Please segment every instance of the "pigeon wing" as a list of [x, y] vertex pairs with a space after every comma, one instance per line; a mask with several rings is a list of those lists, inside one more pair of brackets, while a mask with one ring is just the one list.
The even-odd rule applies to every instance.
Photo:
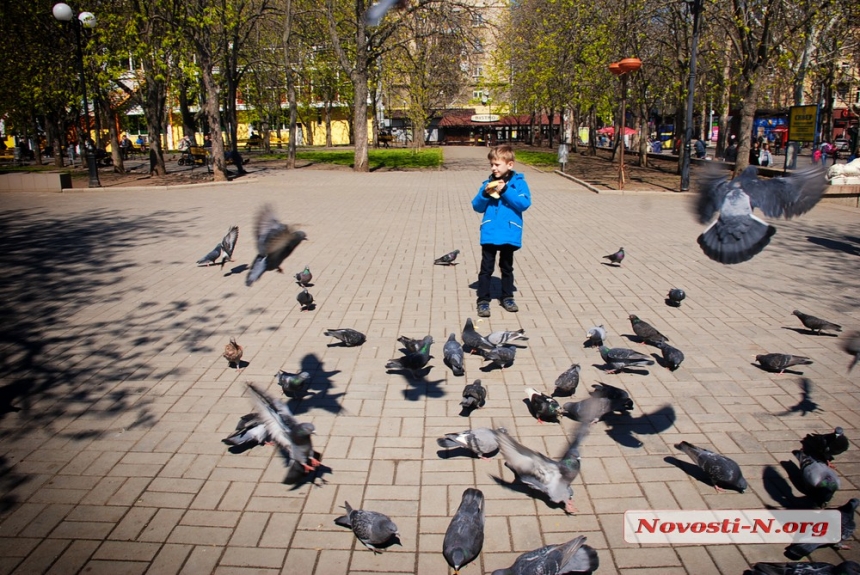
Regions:
[[232, 259], [233, 254], [237, 240], [239, 230], [238, 226], [232, 226], [222, 240], [220, 246], [227, 255], [228, 259]]
[[750, 198], [751, 206], [759, 208], [767, 217], [783, 217], [789, 219], [807, 212], [813, 208], [821, 198], [827, 186], [823, 168], [819, 166], [809, 168], [797, 171], [790, 176], [762, 180], [755, 177], [749, 177], [746, 171], [741, 176], [743, 189]]
[[709, 164], [702, 174], [697, 177], [697, 184], [698, 196], [696, 197], [695, 210], [701, 224], [707, 224], [711, 219], [720, 209], [729, 190], [729, 178], [727, 172]]

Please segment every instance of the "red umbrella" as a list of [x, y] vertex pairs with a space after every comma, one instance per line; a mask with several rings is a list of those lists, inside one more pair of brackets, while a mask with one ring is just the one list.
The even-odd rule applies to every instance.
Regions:
[[[614, 136], [614, 126], [608, 126], [597, 130], [597, 134], [605, 134], [610, 136]], [[623, 132], [625, 136], [633, 135], [637, 133], [633, 128], [625, 127]]]

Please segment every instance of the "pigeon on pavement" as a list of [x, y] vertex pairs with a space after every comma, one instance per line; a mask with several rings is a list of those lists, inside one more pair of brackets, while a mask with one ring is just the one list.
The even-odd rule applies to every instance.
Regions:
[[298, 374], [294, 374], [284, 371], [280, 371], [275, 375], [278, 379], [278, 383], [287, 397], [301, 399], [307, 390], [310, 374], [304, 371]]
[[603, 345], [606, 338], [607, 334], [606, 330], [603, 325], [599, 325], [591, 328], [587, 331], [588, 344], [593, 347], [598, 347]]
[[490, 361], [503, 369], [512, 365], [515, 359], [517, 347], [512, 346], [499, 346], [490, 350], [486, 350], [481, 352], [486, 361]]
[[832, 462], [836, 456], [846, 452], [850, 445], [842, 427], [836, 427], [832, 433], [823, 434], [811, 433], [806, 435], [801, 442], [803, 452], [816, 460], [823, 462], [832, 467]]
[[648, 323], [642, 320], [635, 315], [630, 314], [628, 318], [630, 320], [634, 333], [641, 339], [643, 343], [649, 343], [655, 345], [659, 343], [668, 342], [669, 339]]
[[761, 179], [757, 175], [757, 169], [754, 165], [747, 168], [736, 178], [731, 181], [724, 171], [715, 166], [699, 178], [696, 210], [701, 224], [707, 224], [716, 213], [720, 214], [698, 238], [698, 243], [709, 258], [724, 264], [734, 264], [747, 261], [759, 253], [765, 248], [776, 231], [775, 227], [753, 215], [753, 208], [759, 208], [766, 217], [789, 219], [807, 212], [817, 204], [826, 189], [827, 181], [824, 176], [825, 171], [821, 166], [795, 171], [791, 176]]
[[454, 570], [454, 575], [458, 575], [461, 568], [475, 559], [481, 551], [484, 539], [484, 526], [485, 518], [483, 493], [479, 490], [474, 488], [467, 488], [463, 493], [460, 505], [449, 525], [443, 541], [443, 555], [448, 563]]
[[295, 274], [296, 281], [303, 287], [308, 287], [313, 277], [308, 265], [306, 265], [304, 269], [300, 272]]
[[454, 250], [434, 260], [434, 265], [452, 265], [456, 259], [460, 252], [460, 250]]
[[592, 574], [599, 566], [599, 559], [597, 551], [593, 548], [585, 544], [586, 536], [580, 536], [564, 544], [548, 545], [521, 555], [517, 558], [512, 566], [508, 568], [494, 570], [491, 575], [535, 575]]
[[313, 304], [314, 300], [313, 295], [309, 293], [307, 289], [303, 289], [297, 296], [297, 300], [300, 305], [301, 311], [310, 310]]
[[464, 348], [469, 348], [470, 354], [482, 349], [487, 350], [493, 349], [493, 344], [489, 342], [486, 338], [478, 333], [475, 329], [471, 318], [467, 318], [462, 334], [462, 337]]
[[853, 561], [846, 561], [837, 565], [833, 565], [829, 563], [817, 562], [766, 563], [762, 562], [756, 563], [748, 573], [751, 575], [860, 575], [860, 563]]
[[418, 339], [410, 338], [406, 336], [401, 336], [396, 340], [402, 344], [407, 353], [413, 353], [417, 352], [420, 348], [422, 344], [423, 339]]
[[480, 379], [476, 379], [474, 382], [465, 386], [462, 393], [462, 398], [460, 405], [465, 409], [476, 409], [482, 407], [485, 403], [487, 392], [486, 388], [482, 386]]
[[681, 303], [686, 297], [684, 290], [677, 288], [671, 288], [667, 296], [668, 301], [672, 306], [676, 307], [680, 307]]
[[661, 350], [663, 359], [665, 364], [671, 371], [675, 371], [685, 359], [683, 352], [665, 342], [663, 342], [656, 345]]
[[431, 358], [430, 353], [430, 348], [433, 342], [432, 336], [428, 335], [423, 338], [421, 346], [418, 351], [407, 354], [399, 358], [390, 359], [386, 364], [386, 369], [393, 370], [407, 370], [413, 373], [425, 367]]
[[258, 254], [250, 267], [245, 285], [250, 286], [267, 271], [276, 270], [282, 273], [281, 264], [296, 248], [306, 237], [305, 232], [293, 228], [280, 222], [275, 216], [272, 205], [266, 204], [258, 212], [255, 221], [255, 237], [257, 241]]
[[[487, 455], [493, 453], [499, 449], [498, 441], [495, 433], [491, 428], [481, 427], [456, 433], [448, 433], [443, 437], [437, 439], [437, 443], [440, 447], [447, 448], [452, 448], [463, 447], [469, 450], [482, 459], [487, 459]], [[505, 428], [499, 428], [500, 431], [506, 432]]]
[[558, 376], [554, 384], [555, 388], [551, 395], [554, 397], [568, 397], [574, 394], [579, 384], [581, 367], [577, 362], [568, 369]]
[[791, 453], [797, 458], [801, 469], [804, 491], [808, 495], [821, 507], [826, 506], [840, 487], [840, 481], [834, 470], [826, 464], [811, 457], [800, 450], [795, 450]]
[[205, 264], [207, 267], [215, 263], [217, 259], [223, 252], [224, 256], [221, 263], [222, 265], [228, 261], [233, 261], [232, 257], [238, 236], [239, 226], [232, 226], [222, 239], [218, 245], [204, 257], [197, 261], [197, 265]]
[[243, 347], [237, 343], [236, 338], [231, 338], [229, 343], [225, 347], [223, 356], [228, 362], [228, 367], [235, 365], [236, 369], [240, 371], [240, 361], [243, 356]]
[[611, 411], [630, 411], [634, 409], [634, 404], [629, 394], [626, 390], [600, 382], [592, 385], [593, 389], [589, 394], [593, 397], [605, 398], [611, 400]]
[[464, 355], [463, 348], [457, 340], [455, 333], [451, 333], [448, 338], [443, 347], [443, 361], [452, 371], [455, 376], [460, 376], [464, 375]]
[[774, 353], [756, 355], [756, 359], [765, 370], [782, 374], [786, 368], [798, 365], [810, 365], [813, 363], [808, 357], [798, 356], [788, 354]]
[[860, 499], [853, 498], [838, 508], [840, 513], [841, 525], [841, 541], [835, 544], [801, 543], [789, 545], [785, 551], [785, 556], [790, 559], [795, 560], [799, 560], [809, 555], [818, 548], [831, 546], [837, 549], [851, 549], [847, 545], [853, 537], [856, 526], [855, 513], [857, 508], [860, 503]]
[[684, 452], [692, 459], [694, 463], [704, 471], [715, 488], [719, 492], [724, 491], [723, 487], [733, 489], [742, 493], [749, 487], [738, 464], [733, 460], [718, 453], [698, 447], [686, 441], [681, 442], [674, 447]]
[[524, 335], [524, 328], [516, 331], [499, 331], [493, 332], [486, 336], [486, 338], [492, 345], [497, 346], [505, 345], [516, 340], [528, 340], [529, 338]]
[[357, 509], [353, 509], [345, 500], [346, 515], [336, 518], [334, 523], [351, 529], [360, 542], [375, 553], [381, 552], [377, 546], [384, 544], [399, 534], [397, 527], [389, 517], [379, 512]]
[[603, 344], [600, 348], [601, 356], [605, 363], [613, 369], [606, 373], [617, 373], [622, 370], [632, 367], [651, 365], [656, 363], [648, 356], [627, 348], [609, 348]]
[[817, 317], [806, 314], [798, 310], [793, 310], [793, 315], [797, 316], [805, 327], [818, 334], [821, 335], [822, 330], [841, 332], [843, 328], [839, 325]]
[[625, 256], [624, 248], [622, 247], [615, 253], [603, 256], [603, 259], [609, 259], [610, 263], [620, 265]]
[[345, 346], [350, 347], [358, 346], [362, 344], [366, 341], [366, 335], [351, 328], [341, 328], [339, 329], [329, 329], [324, 332], [324, 336], [333, 337], [341, 341]]
[[616, 411], [613, 407], [613, 401], [607, 398], [591, 396], [579, 402], [568, 402], [563, 405], [564, 414], [576, 421], [584, 423], [596, 423], [607, 414]]
[[248, 446], [261, 445], [269, 440], [269, 434], [264, 423], [254, 412], [241, 418], [234, 432], [226, 438], [222, 439], [222, 442], [231, 446]]
[[560, 416], [564, 414], [564, 410], [554, 398], [532, 388], [526, 388], [525, 392], [530, 413], [540, 422], [554, 421], [558, 422]]

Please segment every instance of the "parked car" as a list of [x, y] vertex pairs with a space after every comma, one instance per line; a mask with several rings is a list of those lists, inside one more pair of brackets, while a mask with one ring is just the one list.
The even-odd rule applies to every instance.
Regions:
[[838, 138], [834, 141], [834, 145], [839, 152], [849, 152], [849, 140], [844, 138]]

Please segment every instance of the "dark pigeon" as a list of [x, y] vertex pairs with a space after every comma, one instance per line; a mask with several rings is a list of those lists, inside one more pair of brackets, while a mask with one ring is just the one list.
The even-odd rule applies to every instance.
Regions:
[[297, 296], [297, 300], [300, 305], [301, 311], [311, 310], [314, 300], [313, 295], [309, 293], [307, 289], [303, 289]]
[[675, 307], [679, 307], [686, 296], [684, 290], [677, 288], [671, 288], [667, 296], [668, 301], [671, 305]]
[[604, 345], [600, 347], [600, 354], [605, 363], [613, 369], [606, 373], [616, 373], [627, 368], [640, 366], [653, 365], [654, 361], [648, 356], [627, 348], [609, 348]]
[[482, 351], [485, 361], [490, 361], [494, 364], [502, 368], [508, 367], [512, 365], [515, 359], [517, 348], [512, 346], [500, 346], [490, 350]]
[[303, 287], [308, 287], [313, 277], [308, 265], [306, 265], [304, 269], [300, 272], [295, 274], [296, 281]]
[[625, 256], [624, 248], [622, 247], [615, 253], [603, 256], [603, 259], [608, 259], [612, 264], [616, 264], [620, 265]]
[[238, 447], [245, 446], [250, 447], [266, 443], [269, 439], [269, 434], [264, 423], [254, 412], [242, 417], [236, 427], [235, 431], [229, 436], [221, 441], [228, 445]]
[[419, 339], [410, 338], [406, 336], [401, 336], [396, 340], [402, 344], [407, 353], [413, 353], [417, 352], [420, 348], [422, 344], [423, 340]]
[[586, 537], [580, 536], [566, 543], [557, 545], [549, 545], [520, 555], [511, 567], [507, 568], [494, 570], [491, 575], [551, 575], [574, 574], [592, 574], [599, 566], [599, 558], [596, 550], [585, 544]]
[[669, 339], [648, 323], [642, 320], [635, 315], [630, 314], [628, 318], [630, 320], [634, 333], [645, 343], [649, 343], [655, 345], [659, 343], [668, 342]]
[[756, 563], [748, 573], [751, 575], [860, 575], [860, 563], [853, 561], [846, 561], [837, 565], [833, 565], [829, 563], [815, 562], [767, 563], [762, 562]]
[[749, 487], [738, 464], [731, 459], [720, 454], [704, 449], [683, 441], [674, 447], [684, 452], [692, 459], [694, 463], [704, 471], [717, 491], [721, 492], [726, 487], [742, 493]]
[[671, 371], [675, 371], [685, 359], [683, 352], [667, 343], [663, 342], [656, 345], [661, 350], [663, 359], [665, 364]]
[[431, 358], [430, 353], [430, 348], [433, 342], [432, 336], [428, 335], [423, 338], [421, 346], [417, 352], [407, 354], [399, 358], [390, 359], [386, 364], [386, 369], [393, 370], [407, 370], [413, 373], [425, 367]]
[[821, 507], [826, 506], [840, 487], [840, 481], [834, 470], [824, 463], [811, 457], [800, 450], [795, 450], [791, 452], [798, 460], [801, 470], [804, 492], [808, 495]]
[[551, 395], [554, 397], [568, 397], [574, 394], [578, 386], [580, 378], [580, 372], [581, 368], [579, 364], [572, 364], [570, 368], [558, 376], [554, 384], [555, 388]]
[[487, 392], [486, 388], [482, 386], [480, 379], [476, 379], [474, 382], [465, 386], [462, 393], [462, 398], [460, 405], [465, 409], [474, 409], [483, 407], [487, 396]]
[[271, 205], [266, 204], [259, 211], [255, 220], [255, 237], [257, 241], [258, 254], [250, 267], [245, 285], [250, 286], [267, 271], [276, 270], [282, 274], [281, 264], [296, 248], [306, 237], [305, 233], [280, 222], [275, 216]]
[[467, 488], [463, 493], [460, 506], [448, 526], [443, 542], [443, 555], [448, 563], [454, 570], [454, 575], [458, 575], [461, 568], [475, 559], [481, 551], [484, 539], [484, 526], [485, 518], [483, 493], [479, 489]]
[[[456, 433], [448, 433], [443, 437], [437, 439], [437, 444], [441, 447], [450, 449], [460, 447], [466, 448], [482, 459], [486, 459], [486, 456], [495, 452], [499, 449], [498, 441], [495, 432], [491, 429], [485, 427], [481, 427]], [[499, 428], [499, 431], [506, 432], [505, 428]]]
[[776, 232], [775, 228], [752, 214], [754, 208], [759, 208], [765, 216], [775, 218], [783, 217], [789, 219], [802, 214], [813, 208], [821, 198], [826, 188], [825, 170], [819, 166], [796, 171], [788, 177], [782, 177], [761, 179], [757, 177], [757, 167], [749, 166], [739, 176], [731, 181], [724, 171], [716, 167], [708, 170], [698, 181], [698, 198], [696, 209], [700, 222], [706, 225], [717, 212], [719, 217], [705, 229], [698, 239], [698, 243], [709, 258], [724, 264], [734, 264], [747, 261], [762, 251]]
[[307, 390], [310, 374], [304, 371], [298, 374], [294, 374], [284, 371], [279, 371], [276, 375], [278, 380], [278, 384], [282, 389], [286, 396], [297, 399], [301, 399]]
[[622, 389], [605, 383], [600, 382], [591, 386], [594, 388], [589, 394], [593, 397], [605, 398], [610, 400], [612, 411], [630, 411], [634, 409], [634, 404], [628, 392]]
[[808, 357], [798, 356], [787, 354], [775, 353], [757, 355], [756, 359], [761, 366], [766, 370], [770, 372], [783, 373], [786, 368], [798, 365], [810, 365], [813, 363]]
[[389, 517], [379, 512], [358, 509], [354, 509], [345, 501], [346, 515], [336, 518], [334, 523], [351, 529], [360, 542], [375, 553], [381, 553], [379, 547], [398, 535], [398, 528]]
[[462, 347], [456, 338], [456, 334], [452, 332], [443, 347], [443, 361], [452, 371], [455, 376], [460, 376], [464, 375], [464, 352]]
[[850, 372], [860, 359], [860, 332], [851, 332], [842, 343], [842, 349], [847, 353], [854, 356], [848, 367], [848, 374]]
[[803, 452], [816, 460], [824, 462], [833, 467], [832, 462], [837, 454], [838, 456], [848, 450], [850, 444], [841, 427], [836, 427], [832, 433], [824, 434], [811, 433], [806, 435], [801, 442]]
[[434, 260], [434, 265], [452, 265], [456, 259], [460, 252], [460, 250], [454, 250]]
[[350, 328], [342, 328], [338, 329], [329, 329], [324, 332], [324, 336], [333, 337], [341, 341], [345, 346], [350, 347], [358, 346], [362, 344], [366, 341], [366, 336], [362, 333]]
[[799, 560], [809, 555], [818, 548], [825, 547], [833, 547], [837, 549], [850, 549], [847, 545], [853, 537], [856, 526], [855, 514], [857, 508], [860, 503], [860, 499], [853, 498], [838, 508], [840, 512], [841, 526], [841, 538], [840, 542], [833, 544], [801, 543], [789, 545], [785, 551], [785, 556], [790, 559], [795, 560]]
[[607, 332], [603, 325], [599, 325], [591, 328], [587, 332], [588, 344], [593, 347], [598, 347], [603, 345], [606, 338]]
[[806, 314], [798, 310], [793, 310], [793, 315], [797, 316], [805, 327], [820, 335], [823, 330], [841, 332], [843, 328], [839, 325], [817, 317]]
[[530, 413], [541, 423], [551, 421], [558, 422], [560, 416], [564, 415], [564, 410], [554, 398], [532, 388], [526, 388], [525, 392]]
[[462, 334], [462, 337], [464, 348], [468, 348], [471, 353], [481, 350], [491, 350], [494, 346], [483, 336], [478, 333], [475, 329], [471, 318], [467, 318]]
[[205, 264], [207, 267], [214, 263], [223, 252], [224, 256], [222, 260], [221, 265], [228, 261], [233, 261], [232, 257], [238, 236], [239, 226], [232, 226], [222, 239], [219, 245], [218, 245], [204, 257], [197, 261], [197, 265]]

